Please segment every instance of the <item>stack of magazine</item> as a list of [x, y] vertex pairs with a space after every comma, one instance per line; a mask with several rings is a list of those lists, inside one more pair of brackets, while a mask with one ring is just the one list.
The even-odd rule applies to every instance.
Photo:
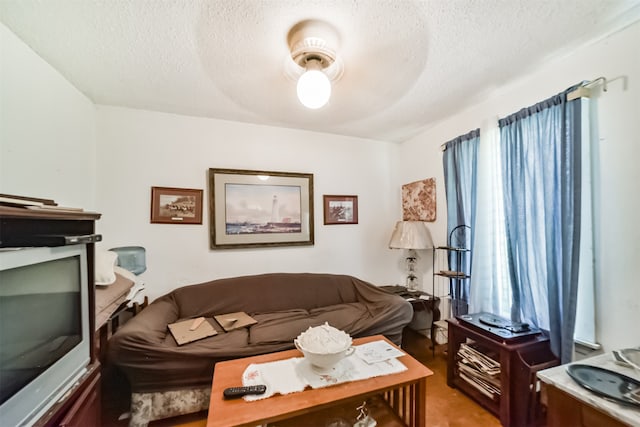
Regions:
[[498, 400], [501, 393], [500, 372], [500, 364], [496, 361], [469, 344], [462, 343], [457, 353], [459, 358], [458, 365], [459, 376], [469, 384], [488, 397], [494, 400]]

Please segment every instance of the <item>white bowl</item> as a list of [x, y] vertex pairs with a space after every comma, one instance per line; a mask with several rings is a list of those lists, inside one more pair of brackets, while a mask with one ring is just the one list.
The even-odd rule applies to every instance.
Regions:
[[331, 368], [344, 358], [350, 356], [356, 350], [352, 345], [352, 338], [346, 333], [330, 326], [326, 323], [317, 327], [311, 327], [297, 337], [294, 341], [296, 348], [302, 352], [305, 358], [311, 365], [325, 370]]

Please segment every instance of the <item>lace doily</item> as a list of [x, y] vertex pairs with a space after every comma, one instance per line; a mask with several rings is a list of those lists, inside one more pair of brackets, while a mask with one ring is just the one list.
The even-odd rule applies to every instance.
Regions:
[[251, 401], [267, 398], [277, 394], [286, 394], [303, 391], [306, 387], [321, 388], [346, 382], [355, 381], [402, 372], [407, 370], [406, 366], [396, 359], [392, 358], [374, 363], [367, 363], [358, 356], [357, 345], [356, 352], [352, 355], [343, 359], [330, 369], [322, 370], [313, 366], [303, 357], [299, 357], [258, 364], [252, 364], [247, 367], [242, 376], [242, 381], [245, 386], [263, 384], [267, 386], [266, 392], [261, 395], [250, 395], [244, 396], [244, 400]]

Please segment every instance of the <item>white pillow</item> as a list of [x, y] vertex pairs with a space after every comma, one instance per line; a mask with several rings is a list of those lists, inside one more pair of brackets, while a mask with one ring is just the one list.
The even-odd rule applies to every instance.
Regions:
[[108, 285], [112, 284], [116, 281], [115, 270], [116, 261], [118, 256], [116, 252], [96, 249], [95, 254], [95, 271], [94, 273], [96, 285]]

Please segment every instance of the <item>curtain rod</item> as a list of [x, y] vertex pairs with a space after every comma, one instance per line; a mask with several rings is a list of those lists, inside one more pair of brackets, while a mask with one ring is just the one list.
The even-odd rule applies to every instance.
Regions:
[[591, 95], [591, 87], [596, 85], [600, 82], [603, 88], [603, 92], [607, 92], [607, 79], [602, 76], [590, 81], [583, 84], [579, 87], [572, 91], [567, 94], [567, 101], [569, 101], [583, 97], [589, 98]]
[[440, 147], [443, 152], [447, 150], [447, 143], [459, 140], [460, 141], [469, 140], [473, 138], [478, 138], [480, 134], [480, 128], [476, 128], [463, 135], [461, 135], [440, 145]]
[[[591, 87], [597, 85], [599, 82], [603, 88], [603, 92], [607, 92], [607, 80], [605, 76], [600, 76], [579, 86], [579, 87], [572, 91], [567, 94], [567, 102], [578, 98], [583, 97], [589, 98], [591, 94]], [[442, 144], [441, 143], [440, 147], [443, 152], [446, 151], [446, 142]]]

